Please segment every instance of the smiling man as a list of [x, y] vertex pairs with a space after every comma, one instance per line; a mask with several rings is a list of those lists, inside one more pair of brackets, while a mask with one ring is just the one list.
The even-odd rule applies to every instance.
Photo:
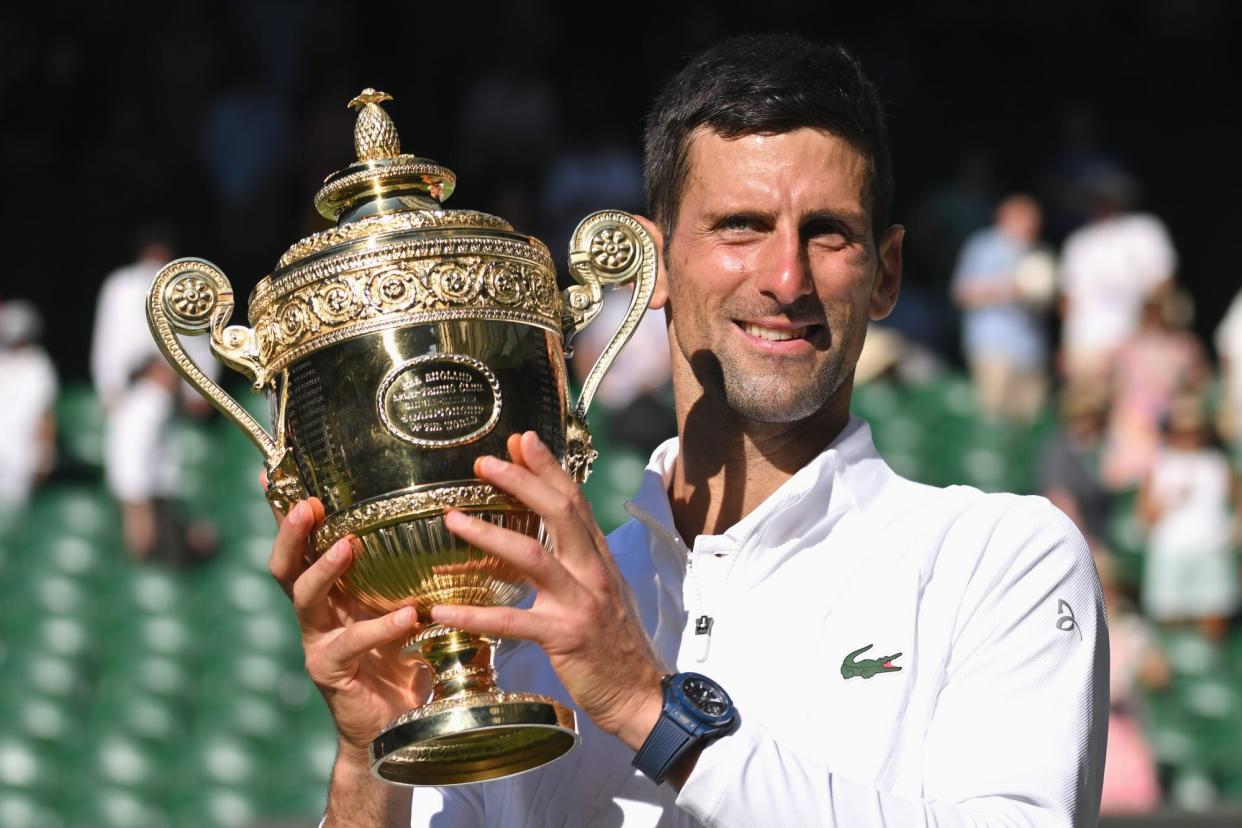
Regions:
[[883, 112], [873, 89], [846, 52], [788, 36], [729, 40], [694, 60], [663, 90], [649, 119], [645, 144], [651, 224], [663, 261], [654, 302], [667, 310], [679, 434], [655, 451], [627, 523], [605, 540], [579, 490], [533, 433], [511, 437], [508, 460], [481, 457], [475, 472], [543, 514], [552, 548], [453, 511], [445, 518], [450, 530], [522, 570], [538, 591], [527, 608], [437, 607], [435, 621], [506, 639], [497, 664], [510, 685], [561, 697], [581, 710], [582, 744], [566, 758], [517, 777], [459, 788], [402, 790], [374, 781], [367, 770], [366, 745], [393, 716], [424, 699], [413, 670], [371, 652], [407, 638], [416, 623], [407, 610], [375, 619], [354, 617], [330, 588], [350, 565], [347, 542], [306, 569], [300, 564], [308, 532], [323, 512], [315, 501], [302, 504], [282, 523], [271, 568], [292, 596], [304, 634], [308, 670], [327, 698], [341, 735], [326, 821], [330, 825], [508, 826], [581, 825], [1084, 826], [1097, 818], [1106, 728], [1107, 642], [1100, 591], [1087, 547], [1068, 519], [1041, 498], [986, 494], [967, 487], [933, 488], [901, 479], [878, 456], [866, 424], [848, 413], [853, 375], [869, 321], [890, 313], [899, 291], [903, 229], [887, 223], [892, 182]]

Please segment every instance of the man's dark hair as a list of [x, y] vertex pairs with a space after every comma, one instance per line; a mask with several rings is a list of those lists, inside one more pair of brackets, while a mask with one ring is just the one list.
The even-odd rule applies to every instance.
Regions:
[[670, 81], [657, 98], [647, 120], [644, 137], [644, 181], [650, 214], [661, 227], [667, 240], [671, 237], [689, 170], [689, 144], [693, 132], [703, 126], [728, 139], [754, 134], [779, 134], [805, 127], [824, 129], [846, 141], [869, 161], [868, 203], [875, 239], [887, 225], [893, 186], [888, 134], [882, 103], [854, 58], [840, 46], [815, 43], [794, 35], [745, 35], [724, 41], [698, 56]]

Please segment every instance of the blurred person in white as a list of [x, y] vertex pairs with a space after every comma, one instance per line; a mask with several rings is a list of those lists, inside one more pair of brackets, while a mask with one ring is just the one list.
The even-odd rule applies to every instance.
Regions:
[[1039, 412], [1046, 398], [1048, 349], [1043, 316], [1054, 291], [1055, 265], [1050, 254], [1038, 246], [1042, 215], [1038, 203], [1028, 195], [1016, 194], [1005, 198], [996, 210], [994, 224], [969, 236], [958, 259], [952, 286], [952, 297], [963, 312], [963, 346], [980, 407], [984, 415], [1021, 422], [1030, 422]]
[[1140, 493], [1140, 513], [1150, 529], [1141, 598], [1143, 609], [1151, 618], [1164, 623], [1194, 622], [1210, 640], [1221, 641], [1227, 633], [1229, 616], [1237, 609], [1239, 601], [1238, 573], [1234, 553], [1239, 513], [1238, 481], [1225, 454], [1217, 447], [1202, 399], [1196, 396], [1179, 397], [1171, 407], [1165, 426], [1165, 442]]
[[50, 472], [55, 456], [55, 423], [54, 406], [58, 389], [57, 373], [51, 360], [39, 343], [42, 332], [42, 318], [36, 307], [26, 300], [11, 300], [0, 305], [0, 407], [0, 528], [25, 506], [36, 483]]
[[[167, 431], [180, 404], [199, 416], [209, 411], [206, 402], [178, 379], [159, 351], [146, 323], [147, 292], [159, 269], [173, 257], [172, 230], [158, 223], [145, 226], [137, 236], [136, 261], [111, 272], [102, 285], [97, 306], [91, 356], [92, 379], [105, 410], [104, 467], [108, 491], [121, 502], [126, 546], [135, 557], [146, 558], [161, 550], [180, 558], [177, 550], [186, 540], [170, 501], [176, 495], [179, 477], [177, 459]], [[183, 337], [183, 347], [202, 371], [215, 378], [219, 363], [212, 357], [207, 337]], [[188, 546], [203, 550], [211, 544], [201, 532]]]
[[1108, 743], [1103, 778], [1101, 814], [1146, 813], [1159, 805], [1160, 791], [1153, 752], [1141, 727], [1141, 703], [1140, 688], [1158, 690], [1167, 686], [1170, 677], [1168, 664], [1147, 621], [1136, 612], [1121, 588], [1114, 559], [1106, 553], [1096, 552], [1095, 561], [1101, 582], [1109, 623], [1110, 650]]
[[1098, 381], [1107, 376], [1110, 361], [1123, 342], [1138, 328], [1142, 307], [1149, 296], [1169, 288], [1179, 261], [1165, 225], [1156, 216], [1130, 211], [1138, 185], [1125, 172], [1109, 164], [1100, 164], [1086, 175], [1083, 182], [1092, 200], [1093, 220], [1067, 238], [1062, 251], [1060, 280], [1062, 293], [1062, 372], [1072, 381]]
[[1238, 292], [1215, 332], [1215, 343], [1220, 364], [1225, 393], [1225, 400], [1223, 424], [1227, 438], [1237, 448], [1242, 450], [1242, 291]]
[[[611, 438], [649, 454], [656, 446], [675, 433], [676, 423], [673, 413], [671, 380], [672, 370], [664, 312], [653, 308], [645, 313], [634, 333], [600, 384], [594, 401], [609, 414], [608, 430]], [[607, 291], [599, 317], [575, 339], [573, 369], [577, 380], [581, 383], [624, 317], [632, 297], [632, 288]]]
[[1209, 376], [1203, 345], [1190, 329], [1194, 305], [1185, 293], [1170, 289], [1149, 296], [1144, 304], [1139, 329], [1123, 343], [1114, 355], [1109, 376], [1112, 402], [1101, 469], [1102, 480], [1114, 491], [1132, 490], [1146, 477], [1161, 443], [1161, 425], [1176, 395], [1202, 391]]

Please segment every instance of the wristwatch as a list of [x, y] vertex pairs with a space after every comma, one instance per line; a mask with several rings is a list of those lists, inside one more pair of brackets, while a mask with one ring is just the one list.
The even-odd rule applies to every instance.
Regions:
[[669, 770], [682, 755], [694, 745], [716, 739], [731, 732], [738, 724], [738, 715], [728, 694], [713, 680], [698, 673], [684, 672], [665, 676], [661, 683], [664, 690], [664, 703], [660, 718], [637, 753], [631, 764], [658, 784], [662, 783]]

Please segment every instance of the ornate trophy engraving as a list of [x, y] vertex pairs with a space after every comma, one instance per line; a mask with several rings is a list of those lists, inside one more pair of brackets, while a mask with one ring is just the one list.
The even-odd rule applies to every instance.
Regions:
[[[327, 516], [312, 538], [315, 557], [345, 535], [356, 536], [355, 561], [342, 585], [376, 613], [412, 605], [425, 620], [436, 603], [514, 605], [530, 587], [503, 563], [447, 533], [442, 517], [449, 506], [542, 540], [542, 520], [515, 500], [472, 476], [472, 462], [481, 454], [505, 455], [508, 435], [533, 429], [578, 480], [585, 480], [595, 456], [585, 424], [585, 412], [603, 375], [636, 327], [655, 288], [656, 261], [653, 240], [630, 214], [605, 210], [583, 219], [571, 242], [569, 262], [576, 283], [561, 294], [546, 246], [492, 215], [441, 208], [456, 184], [453, 172], [429, 160], [401, 153], [396, 128], [379, 104], [390, 96], [368, 89], [349, 103], [360, 111], [354, 133], [358, 161], [329, 177], [314, 200], [320, 213], [337, 224], [294, 244], [250, 295], [248, 327], [229, 324], [235, 300], [223, 272], [202, 259], [174, 260], [157, 275], [148, 294], [148, 319], [159, 347], [176, 370], [247, 434], [263, 454], [270, 483], [268, 499], [282, 511], [311, 494], [323, 500]], [[429, 623], [407, 645], [429, 661], [436, 674], [432, 701], [395, 719], [371, 746], [373, 773], [389, 782], [411, 785], [457, 784], [497, 778], [537, 767], [566, 753], [578, 742], [574, 712], [547, 696], [498, 689], [492, 659], [495, 641]], [[570, 409], [564, 359], [568, 341], [600, 312], [605, 285], [635, 284], [628, 314], [587, 378], [577, 404]], [[263, 427], [187, 358], [175, 334], [208, 335], [217, 358], [249, 378], [269, 398], [274, 434]]]

